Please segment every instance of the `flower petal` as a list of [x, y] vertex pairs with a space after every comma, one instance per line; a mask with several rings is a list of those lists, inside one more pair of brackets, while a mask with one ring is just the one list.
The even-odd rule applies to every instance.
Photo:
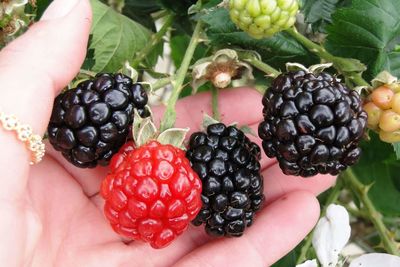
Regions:
[[369, 253], [371, 254], [366, 254], [361, 256], [357, 258], [352, 261], [349, 267], [375, 267], [379, 266], [390, 267], [399, 267], [400, 265], [400, 257], [388, 254], [382, 253]]
[[296, 265], [296, 267], [318, 267], [317, 260], [315, 259], [311, 260], [309, 260], [299, 265]]
[[339, 254], [348, 241], [350, 237], [351, 230], [349, 220], [349, 215], [347, 211], [343, 206], [332, 204], [328, 206], [325, 216], [321, 218], [315, 228], [312, 242], [317, 254], [318, 259], [323, 267], [326, 266], [335, 266], [338, 262]]

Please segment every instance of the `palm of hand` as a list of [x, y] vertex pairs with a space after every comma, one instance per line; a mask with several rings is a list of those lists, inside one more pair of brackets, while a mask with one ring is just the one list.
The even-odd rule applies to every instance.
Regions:
[[[7, 182], [0, 194], [0, 212], [5, 217], [0, 223], [0, 233], [4, 238], [0, 243], [0, 262], [5, 262], [12, 266], [28, 265], [37, 266], [193, 266], [265, 266], [270, 265], [294, 247], [314, 225], [319, 213], [318, 204], [314, 196], [333, 184], [334, 178], [329, 176], [306, 179], [284, 176], [275, 161], [262, 158], [262, 165], [265, 182], [266, 207], [259, 213], [253, 226], [240, 238], [213, 240], [206, 236], [202, 228], [191, 227], [167, 249], [155, 250], [140, 242], [125, 243], [111, 229], [102, 214], [102, 201], [98, 194], [99, 185], [106, 173], [106, 169], [80, 170], [70, 165], [56, 152], [50, 149], [44, 162], [29, 169], [21, 158], [27, 158], [26, 151], [11, 134], [1, 131], [0, 144], [7, 151], [16, 151], [8, 158], [0, 158], [1, 169], [13, 167], [11, 172], [5, 171], [4, 177], [15, 177], [15, 181]], [[88, 30], [90, 26], [90, 10], [87, 1], [80, 1], [75, 10], [65, 17], [51, 21], [43, 21], [34, 26], [25, 36], [0, 53], [0, 62], [8, 62], [0, 67], [6, 71], [0, 74], [0, 80], [3, 84], [14, 83], [9, 90], [2, 89], [2, 93], [10, 99], [16, 99], [16, 94], [20, 100], [20, 104], [0, 102], [6, 110], [15, 110], [21, 120], [32, 123], [37, 132], [44, 132], [51, 108], [51, 97], [71, 79], [78, 70], [85, 53]], [[237, 122], [250, 125], [254, 130], [262, 118], [260, 96], [255, 90], [241, 88], [220, 93], [220, 109], [226, 123]], [[201, 111], [209, 112], [210, 94], [202, 94], [179, 101], [178, 106], [178, 126], [187, 127], [197, 131], [202, 115]], [[41, 62], [31, 80], [20, 81], [10, 78], [19, 75], [12, 66], [21, 63], [29, 66]], [[35, 113], [31, 114], [24, 104], [31, 103], [33, 97], [41, 99], [47, 103], [36, 103]], [[11, 89], [17, 87], [14, 81], [19, 85], [29, 83], [21, 99], [20, 92]], [[66, 70], [58, 68], [57, 62], [68, 62], [72, 66]], [[47, 51], [39, 50], [51, 41], [54, 48]], [[54, 32], [62, 32], [66, 37], [54, 40]], [[162, 114], [161, 108], [156, 108], [156, 117]], [[254, 107], [254, 114], [248, 112], [248, 107]], [[36, 38], [41, 33], [41, 39]]]

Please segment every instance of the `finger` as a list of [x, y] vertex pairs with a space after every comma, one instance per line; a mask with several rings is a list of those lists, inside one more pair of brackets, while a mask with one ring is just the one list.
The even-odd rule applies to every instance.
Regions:
[[306, 178], [298, 176], [291, 176], [283, 174], [278, 164], [276, 163], [263, 171], [264, 185], [264, 190], [266, 202], [271, 202], [280, 197], [288, 193], [296, 191], [306, 191], [316, 196], [323, 192], [334, 185], [337, 177], [329, 175], [317, 175], [312, 177]]
[[260, 213], [256, 223], [240, 238], [220, 239], [206, 244], [190, 253], [173, 266], [178, 267], [188, 266], [195, 267], [205, 266], [214, 267], [224, 266], [239, 267], [245, 266], [260, 267], [269, 266], [287, 253], [297, 245], [310, 231], [315, 224], [319, 216], [319, 204], [315, 197], [310, 193], [298, 191], [290, 193], [274, 202], [268, 206]]
[[[228, 124], [233, 122], [237, 122], [241, 125], [256, 125], [262, 119], [261, 106], [261, 96], [256, 90], [249, 88], [238, 88], [236, 89], [223, 90], [219, 95], [219, 106], [224, 122]], [[190, 96], [178, 101], [176, 108], [177, 112], [177, 116], [176, 127], [190, 127], [192, 132], [200, 129], [201, 121], [202, 123], [204, 113], [211, 114], [211, 98], [210, 93], [201, 93], [194, 96]], [[84, 191], [88, 196], [92, 196], [98, 193], [101, 182], [107, 174], [107, 168], [97, 167], [94, 169], [80, 169], [72, 165], [63, 158], [61, 154], [50, 147], [47, 152], [58, 160], [76, 179], [81, 185]], [[152, 108], [155, 116], [155, 121], [159, 121], [162, 117], [165, 107], [160, 106]], [[255, 108], [251, 113], [249, 107]]]
[[[21, 121], [31, 124], [37, 133], [43, 134], [46, 129], [55, 93], [67, 85], [78, 72], [85, 56], [90, 27], [91, 9], [87, 0], [56, 0], [49, 8], [42, 20], [32, 26], [28, 32], [4, 48], [0, 54], [0, 81], [1, 85], [0, 94], [5, 97], [0, 98], [0, 105], [5, 113], [14, 113]], [[60, 18], [56, 15], [66, 15]]]
[[[263, 118], [261, 110], [262, 110], [262, 102], [261, 104], [262, 95], [254, 89], [250, 88], [236, 88], [234, 89], [229, 89], [221, 90], [218, 97], [219, 107], [219, 111], [221, 115], [221, 121], [228, 125], [235, 122], [240, 125], [248, 125], [260, 122]], [[212, 115], [212, 98], [210, 92], [204, 92], [196, 95], [184, 98], [180, 101], [176, 108], [177, 116], [176, 123], [176, 127], [183, 128], [189, 127], [191, 132], [199, 130], [202, 123], [204, 114]], [[166, 107], [160, 106], [155, 108], [154, 109], [156, 123], [160, 121]]]
[[[31, 27], [26, 33], [3, 49], [0, 53], [0, 110], [8, 114], [14, 114], [21, 122], [30, 124], [33, 128], [34, 132], [40, 134], [44, 133], [48, 122], [55, 93], [68, 83], [78, 71], [84, 58], [90, 28], [91, 10], [88, 0], [56, 0], [45, 14], [45, 18]], [[29, 168], [30, 153], [18, 139], [12, 133], [4, 131], [0, 126], [0, 147], [8, 153], [2, 153], [0, 157], [0, 167], [3, 179], [0, 194], [3, 198], [18, 198], [23, 192], [26, 186], [26, 179]], [[64, 8], [71, 7], [70, 11]]]

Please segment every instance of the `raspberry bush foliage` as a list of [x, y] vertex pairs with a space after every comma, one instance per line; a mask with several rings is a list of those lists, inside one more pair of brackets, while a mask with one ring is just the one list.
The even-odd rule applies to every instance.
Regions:
[[[110, 175], [103, 181], [103, 196], [106, 200], [105, 214], [116, 232], [126, 237], [150, 242], [154, 248], [165, 246], [193, 224], [205, 227], [208, 233], [219, 236], [241, 236], [246, 228], [257, 223], [257, 210], [262, 208], [262, 177], [259, 172], [259, 154], [276, 159], [288, 179], [305, 179], [318, 173], [339, 175], [337, 184], [319, 197], [322, 209], [335, 202], [347, 207], [353, 219], [353, 242], [361, 243], [366, 250], [400, 255], [400, 223], [400, 81], [400, 1], [395, 0], [148, 0], [92, 0], [93, 22], [87, 56], [81, 72], [66, 90], [56, 99], [48, 134], [51, 143], [76, 165], [83, 168], [111, 164]], [[139, 200], [150, 186], [131, 194], [118, 173], [131, 173], [123, 179], [141, 181], [130, 166], [143, 163], [152, 152], [140, 159], [133, 156], [136, 150], [156, 150], [169, 144], [179, 160], [173, 163], [176, 169], [182, 164], [189, 181], [186, 194], [178, 191], [174, 199]], [[249, 86], [260, 92], [264, 110], [248, 107], [249, 112], [264, 114], [256, 135], [263, 144], [261, 148], [248, 140], [248, 128], [237, 125], [227, 125], [218, 110], [218, 91], [238, 86]], [[213, 118], [221, 122], [207, 131], [207, 127], [184, 140], [187, 129], [174, 129], [176, 100], [202, 91], [212, 91]], [[0, 48], [22, 33], [41, 16], [51, 0], [11, 1], [0, 2]], [[315, 257], [309, 236], [275, 266], [293, 266]], [[139, 129], [135, 125], [134, 114], [138, 120], [150, 120], [151, 112], [148, 106], [160, 101], [166, 103], [166, 110], [159, 130], [148, 124]], [[157, 219], [150, 216], [153, 203], [161, 203], [166, 210], [171, 206], [171, 214], [179, 211], [183, 221], [174, 221], [160, 210]], [[160, 190], [170, 183], [170, 187], [181, 186], [171, 181], [156, 180], [158, 173], [153, 176], [154, 190]], [[150, 220], [158, 220], [158, 229], [142, 226]], [[184, 208], [175, 210], [170, 201], [178, 201]], [[148, 129], [152, 130], [145, 140], [153, 140], [149, 148], [143, 137]], [[187, 192], [196, 192], [196, 200], [186, 199]], [[132, 138], [139, 142], [126, 148]], [[136, 203], [135, 213], [126, 212]], [[154, 160], [152, 167], [156, 171], [158, 164]], [[154, 92], [163, 97], [157, 99]], [[138, 140], [137, 130], [142, 136]]]

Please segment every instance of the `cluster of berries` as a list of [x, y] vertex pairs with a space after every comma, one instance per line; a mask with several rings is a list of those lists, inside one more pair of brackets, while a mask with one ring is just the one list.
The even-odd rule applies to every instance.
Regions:
[[229, 3], [230, 17], [237, 27], [246, 32], [251, 36], [258, 39], [272, 36], [276, 33], [289, 28], [296, 22], [296, 15], [299, 9], [299, 4], [297, 0], [230, 0]]
[[[75, 88], [61, 93], [55, 100], [48, 130], [50, 143], [69, 161], [77, 167], [90, 168], [100, 165], [109, 165], [109, 171], [101, 186], [100, 193], [105, 200], [104, 213], [115, 232], [128, 238], [149, 242], [153, 248], [165, 247], [186, 230], [191, 222], [197, 226], [204, 225], [206, 232], [214, 236], [241, 236], [247, 227], [253, 224], [255, 213], [260, 210], [264, 199], [260, 161], [261, 151], [258, 145], [254, 143], [237, 127], [216, 123], [207, 124], [205, 131], [193, 133], [190, 138], [186, 152], [169, 138], [161, 138], [167, 131], [160, 133], [158, 137], [147, 106], [148, 97], [142, 86], [123, 74], [99, 74], [95, 78], [81, 83]], [[357, 162], [361, 154], [359, 143], [363, 137], [367, 125], [380, 132], [382, 139], [389, 142], [400, 141], [400, 93], [384, 85], [374, 91], [364, 108], [359, 94], [355, 90], [350, 90], [334, 76], [324, 72], [314, 73], [305, 69], [281, 74], [273, 82], [262, 99], [264, 120], [259, 124], [259, 133], [266, 156], [276, 158], [284, 174], [312, 177], [318, 173], [336, 175]], [[270, 36], [293, 25], [298, 8], [298, 0], [229, 0], [230, 16], [236, 25], [255, 38]], [[186, 9], [196, 1], [188, 0], [182, 3]], [[155, 129], [151, 134], [143, 134], [146, 129]], [[137, 137], [137, 132], [145, 136], [145, 141]], [[167, 6], [171, 1], [162, 1]]]
[[380, 138], [383, 141], [390, 143], [400, 142], [400, 91], [398, 86], [393, 87], [388, 85], [382, 85], [374, 90], [369, 97], [369, 101], [364, 105], [364, 109], [368, 114], [368, 127], [373, 130], [379, 132]]
[[135, 112], [142, 118], [151, 115], [146, 107], [148, 98], [144, 88], [123, 74], [99, 74], [93, 79], [80, 83], [75, 89], [67, 90], [56, 97], [48, 129], [49, 139], [54, 148], [62, 153], [65, 158], [77, 167], [92, 168], [99, 164], [109, 166], [109, 173], [102, 183], [100, 192], [105, 201], [104, 212], [114, 231], [128, 238], [149, 242], [153, 248], [161, 248], [166, 246], [187, 229], [191, 221], [196, 226], [204, 224], [208, 233], [215, 235], [239, 236], [243, 234], [244, 229], [252, 224], [255, 211], [259, 210], [263, 201], [263, 182], [260, 172], [260, 148], [249, 140], [242, 131], [233, 126], [226, 127], [222, 122], [208, 126], [207, 133], [199, 132], [192, 135], [187, 154], [181, 148], [151, 140], [138, 147], [132, 140], [132, 126], [135, 122]]

